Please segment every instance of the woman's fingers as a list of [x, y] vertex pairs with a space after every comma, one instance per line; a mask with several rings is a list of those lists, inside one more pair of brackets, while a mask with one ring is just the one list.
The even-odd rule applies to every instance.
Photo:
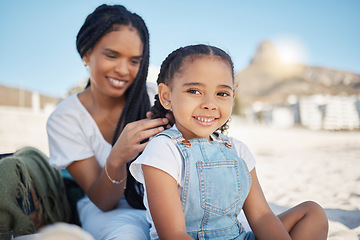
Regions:
[[146, 118], [148, 119], [152, 119], [151, 118], [153, 114], [151, 112], [147, 112], [146, 114]]
[[172, 113], [167, 113], [166, 116], [167, 120], [168, 118], [169, 124], [171, 126], [175, 124], [175, 119], [173, 113], [171, 112]]
[[168, 119], [164, 118], [160, 118], [158, 119], [145, 119], [130, 123], [126, 125], [113, 148], [115, 154], [123, 159], [127, 162], [132, 160], [142, 151], [143, 151], [147, 143], [147, 140], [144, 144], [143, 141], [163, 131], [165, 129], [162, 126], [168, 123]]
[[130, 123], [125, 126], [124, 131], [126, 128], [129, 132], [130, 131], [138, 132], [153, 128], [156, 128], [160, 126], [165, 125], [169, 123], [169, 120], [166, 118], [160, 118], [156, 119], [145, 119]]
[[140, 142], [157, 134], [163, 131], [164, 131], [164, 127], [160, 126], [160, 127], [153, 128], [145, 130], [142, 131], [137, 133], [135, 137], [137, 138], [137, 140], [136, 142], [140, 143]]
[[168, 123], [168, 121], [166, 118], [160, 119], [162, 118], [158, 119], [145, 119], [127, 124], [120, 135], [118, 140], [116, 141], [118, 142], [122, 142], [118, 144], [125, 145], [130, 147], [133, 145], [139, 144], [140, 142], [163, 131], [165, 129], [161, 126]]

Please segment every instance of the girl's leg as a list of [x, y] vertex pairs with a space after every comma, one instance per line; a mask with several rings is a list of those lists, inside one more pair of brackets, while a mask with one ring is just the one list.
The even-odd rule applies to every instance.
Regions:
[[314, 239], [315, 240], [327, 239], [328, 231], [328, 220], [324, 210], [321, 206], [314, 202], [308, 201], [296, 206], [278, 215], [280, 219], [289, 233], [292, 239], [305, 239], [309, 240]]

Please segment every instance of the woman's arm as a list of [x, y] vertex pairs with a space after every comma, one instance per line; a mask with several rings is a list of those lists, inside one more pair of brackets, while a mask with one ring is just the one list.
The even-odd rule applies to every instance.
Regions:
[[[114, 209], [117, 203], [121, 198], [123, 196], [126, 184], [126, 179], [120, 184], [113, 184], [107, 177], [105, 173], [101, 168], [94, 157], [93, 157], [79, 161], [75, 161], [67, 167], [68, 172], [71, 174], [74, 179], [84, 191], [92, 202], [99, 208], [104, 211]], [[107, 166], [110, 177], [111, 175], [114, 178], [118, 176], [126, 176], [126, 169], [124, 164], [124, 169], [118, 172], [110, 171], [110, 166]]]
[[244, 204], [244, 212], [255, 235], [257, 239], [291, 239], [288, 233], [282, 223], [277, 216], [273, 213], [268, 204], [266, 200], [258, 180], [255, 168], [251, 172], [252, 183], [250, 191], [248, 196]]
[[156, 168], [146, 165], [142, 165], [144, 176], [147, 195], [151, 215], [154, 222], [157, 233], [160, 239], [193, 239], [187, 234], [185, 220], [183, 212], [177, 184], [175, 179], [165, 172]]
[[67, 167], [67, 169], [74, 179], [85, 192], [93, 203], [102, 210], [105, 211], [111, 210], [115, 208], [119, 200], [122, 198], [126, 184], [127, 173], [126, 168], [127, 163], [137, 157], [140, 152], [143, 151], [148, 142], [142, 143], [140, 142], [164, 130], [162, 127], [157, 127], [168, 122], [168, 120], [160, 119], [155, 119], [151, 120], [147, 119], [143, 119], [126, 125], [112, 149], [107, 159], [106, 164], [109, 176], [113, 179], [118, 181], [125, 180], [120, 184], [115, 184], [111, 182], [106, 173], [105, 170], [100, 167], [94, 156], [80, 161], [75, 161]]

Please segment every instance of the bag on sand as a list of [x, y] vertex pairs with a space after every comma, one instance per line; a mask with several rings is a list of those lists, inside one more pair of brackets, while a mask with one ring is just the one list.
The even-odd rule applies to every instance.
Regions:
[[49, 165], [47, 156], [37, 149], [30, 147], [26, 147], [17, 151], [13, 154], [9, 154], [0, 160], [0, 227], [13, 230], [15, 236], [18, 236], [35, 233], [41, 227], [45, 225], [57, 222], [69, 222], [70, 216], [70, 208], [67, 199], [64, 183], [60, 172]]

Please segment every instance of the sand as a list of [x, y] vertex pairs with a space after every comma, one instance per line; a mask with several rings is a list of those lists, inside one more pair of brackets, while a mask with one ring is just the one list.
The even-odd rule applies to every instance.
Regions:
[[[249, 147], [257, 161], [256, 167], [259, 179], [266, 197], [274, 212], [278, 213], [304, 201], [311, 200], [320, 204], [325, 210], [329, 219], [330, 226], [328, 239], [333, 240], [343, 239], [350, 240], [360, 240], [360, 132], [343, 132], [313, 131], [302, 128], [278, 129], [262, 125], [249, 125], [234, 117], [231, 123], [228, 135], [233, 136], [244, 142]], [[48, 114], [35, 114], [25, 111], [19, 111], [0, 108], [0, 153], [12, 152], [24, 146], [31, 146], [36, 147], [48, 155], [48, 146], [45, 126]]]
[[237, 138], [242, 141], [249, 147], [257, 161], [256, 166], [258, 177], [266, 197], [275, 212], [278, 213], [304, 201], [312, 200], [320, 204], [325, 210], [329, 219], [329, 239], [333, 240], [338, 239], [360, 239], [360, 132], [343, 132], [313, 131], [302, 128], [278, 129], [267, 126], [243, 124], [239, 119], [233, 118], [228, 134]]

